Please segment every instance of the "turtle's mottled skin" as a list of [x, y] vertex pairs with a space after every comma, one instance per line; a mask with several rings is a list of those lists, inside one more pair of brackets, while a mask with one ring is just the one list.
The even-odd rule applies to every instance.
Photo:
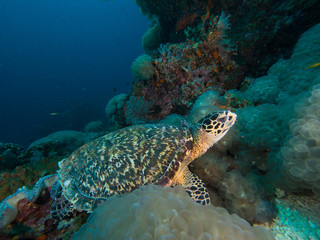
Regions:
[[183, 185], [194, 201], [203, 204], [210, 204], [209, 195], [202, 181], [188, 170], [188, 164], [206, 152], [212, 145], [223, 137], [234, 123], [237, 115], [229, 111], [224, 111], [206, 115], [195, 126], [182, 119], [182, 126], [175, 126], [160, 124], [145, 124], [128, 127], [108, 134], [85, 144], [65, 159], [59, 163], [58, 180], [60, 184], [56, 184], [54, 196], [58, 205], [54, 204], [52, 208], [53, 216], [60, 218], [71, 209], [83, 210], [91, 213], [102, 201], [115, 194], [121, 194], [132, 191], [142, 185], [149, 184], [157, 184], [163, 186]]

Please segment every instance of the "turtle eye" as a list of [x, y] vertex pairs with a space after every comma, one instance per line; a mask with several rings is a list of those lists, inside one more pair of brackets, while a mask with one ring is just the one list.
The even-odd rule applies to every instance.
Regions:
[[225, 115], [224, 117], [219, 118], [218, 121], [222, 122], [222, 123], [226, 122], [227, 119]]

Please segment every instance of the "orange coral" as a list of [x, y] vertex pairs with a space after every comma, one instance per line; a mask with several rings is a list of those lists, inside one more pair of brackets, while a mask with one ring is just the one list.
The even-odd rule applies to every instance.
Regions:
[[43, 240], [47, 239], [47, 236], [46, 235], [42, 235], [36, 238], [38, 239], [35, 240]]
[[204, 22], [205, 21], [210, 17], [210, 12], [208, 10], [204, 18]]
[[202, 54], [200, 50], [197, 50], [196, 53], [197, 54], [199, 58], [203, 55]]
[[217, 59], [218, 59], [218, 51], [216, 49], [213, 53], [214, 58]]

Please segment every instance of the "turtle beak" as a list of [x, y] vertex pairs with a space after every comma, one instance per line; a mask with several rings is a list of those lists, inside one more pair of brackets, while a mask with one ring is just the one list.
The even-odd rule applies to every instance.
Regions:
[[230, 127], [232, 127], [234, 124], [236, 120], [237, 116], [236, 114], [230, 111], [226, 111], [225, 115], [226, 114], [225, 118], [226, 116], [226, 120], [225, 124]]

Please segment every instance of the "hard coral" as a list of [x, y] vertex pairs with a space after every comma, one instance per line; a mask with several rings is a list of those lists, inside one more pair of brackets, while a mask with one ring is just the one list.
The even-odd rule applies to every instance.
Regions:
[[[43, 225], [46, 220], [48, 219], [48, 215], [50, 214], [50, 208], [52, 201], [48, 201], [48, 199], [47, 199], [45, 204], [41, 205], [40, 205], [30, 202], [25, 198], [19, 201], [17, 205], [18, 213], [16, 220], [19, 223], [23, 223], [26, 227], [40, 227], [35, 225]], [[49, 194], [47, 191], [47, 195]], [[46, 216], [46, 218], [42, 217]]]
[[123, 94], [119, 94], [111, 98], [108, 102], [105, 108], [105, 112], [108, 118], [112, 123], [116, 123], [117, 125], [122, 126], [126, 125], [124, 113], [124, 108], [125, 102], [128, 96], [126, 95], [128, 94], [121, 93]]
[[150, 113], [153, 103], [149, 101], [142, 97], [140, 97], [130, 96], [129, 100], [125, 102], [124, 111], [125, 115], [127, 124], [138, 124], [143, 123], [149, 121], [148, 117]]
[[23, 164], [23, 160], [24, 148], [16, 144], [10, 143], [1, 143], [0, 141], [0, 170], [8, 169], [12, 169], [19, 165], [21, 165]]
[[[190, 169], [204, 181], [209, 190], [211, 199], [214, 205], [226, 208], [231, 213], [235, 213], [250, 223], [264, 223], [270, 221], [275, 215], [274, 208], [272, 204], [265, 200], [261, 194], [263, 191], [256, 179], [245, 171], [246, 170], [243, 162], [239, 162], [237, 158], [235, 158], [232, 152], [237, 152], [237, 137], [238, 133], [233, 129], [224, 141], [218, 143], [210, 150], [205, 154], [191, 163]], [[247, 175], [242, 175], [238, 169], [239, 169]]]
[[283, 168], [290, 178], [290, 179], [296, 187], [311, 189], [316, 195], [320, 196], [320, 110], [320, 83], [312, 89], [311, 95], [305, 103], [299, 105], [298, 112], [298, 119], [290, 123], [291, 133], [291, 137], [280, 150], [283, 158]]
[[219, 101], [219, 95], [216, 91], [212, 90], [204, 93], [198, 97], [194, 104], [190, 113], [189, 114], [189, 118], [192, 122], [196, 123], [198, 121], [204, 116], [212, 112], [218, 111], [219, 109], [218, 105]]
[[146, 80], [151, 79], [154, 73], [154, 68], [152, 62], [152, 58], [150, 55], [144, 54], [135, 59], [131, 66], [131, 70], [134, 76], [135, 81], [144, 80]]
[[272, 205], [266, 201], [263, 201], [260, 197], [258, 193], [257, 186], [253, 183], [241, 176], [240, 172], [234, 169], [233, 171], [226, 173], [222, 181], [219, 182], [219, 191], [224, 201], [225, 206], [231, 213], [235, 213], [242, 217], [250, 222], [266, 222], [273, 217], [274, 211]]
[[213, 207], [212, 205], [204, 206], [192, 202], [188, 195], [182, 187], [166, 188], [152, 185], [150, 186], [144, 186], [124, 196], [113, 196], [107, 199], [105, 203], [102, 203], [96, 211], [89, 217], [88, 221], [72, 239], [89, 239], [93, 238], [98, 239], [167, 239], [199, 239], [232, 240], [230, 239], [261, 240], [274, 239], [271, 233], [264, 228], [259, 226], [251, 227], [247, 222], [236, 215], [230, 215], [225, 209]]
[[[281, 59], [269, 69], [268, 75], [255, 79], [246, 91], [236, 93], [226, 99], [231, 102], [241, 102], [245, 100], [252, 103], [251, 105], [237, 110], [238, 118], [237, 124], [240, 134], [239, 151], [235, 154], [239, 162], [246, 162], [245, 170], [240, 168], [241, 173], [254, 172], [260, 176], [259, 183], [263, 185], [266, 192], [271, 195], [275, 188], [279, 188], [285, 191], [303, 191], [303, 189], [310, 189], [314, 187], [313, 183], [317, 170], [317, 165], [312, 166], [313, 170], [305, 164], [311, 159], [309, 152], [311, 145], [315, 138], [306, 136], [317, 126], [309, 123], [310, 118], [317, 119], [318, 113], [316, 109], [317, 104], [313, 102], [308, 102], [307, 98], [314, 100], [318, 97], [311, 97], [312, 88], [320, 83], [320, 68], [307, 68], [319, 61], [320, 43], [319, 45], [320, 24], [314, 26], [301, 36], [290, 59], [285, 60]], [[307, 109], [314, 104], [307, 113]], [[313, 192], [318, 192], [316, 187]]]
[[156, 49], [160, 46], [161, 42], [161, 33], [162, 29], [158, 20], [156, 19], [154, 19], [152, 27], [148, 29], [148, 31], [143, 35], [142, 40], [142, 46], [145, 52], [150, 55], [155, 53]]
[[0, 230], [1, 228], [0, 237], [2, 239], [34, 239], [46, 235], [50, 239], [61, 239], [64, 237], [66, 239], [70, 238], [70, 235], [80, 227], [86, 219], [86, 214], [80, 214], [74, 217], [70, 223], [59, 223], [53, 220], [50, 211], [52, 200], [50, 196], [50, 191], [52, 184], [56, 181], [58, 176], [55, 174], [40, 178], [31, 191], [25, 187], [20, 188], [17, 192], [9, 196], [3, 201], [0, 204]]

